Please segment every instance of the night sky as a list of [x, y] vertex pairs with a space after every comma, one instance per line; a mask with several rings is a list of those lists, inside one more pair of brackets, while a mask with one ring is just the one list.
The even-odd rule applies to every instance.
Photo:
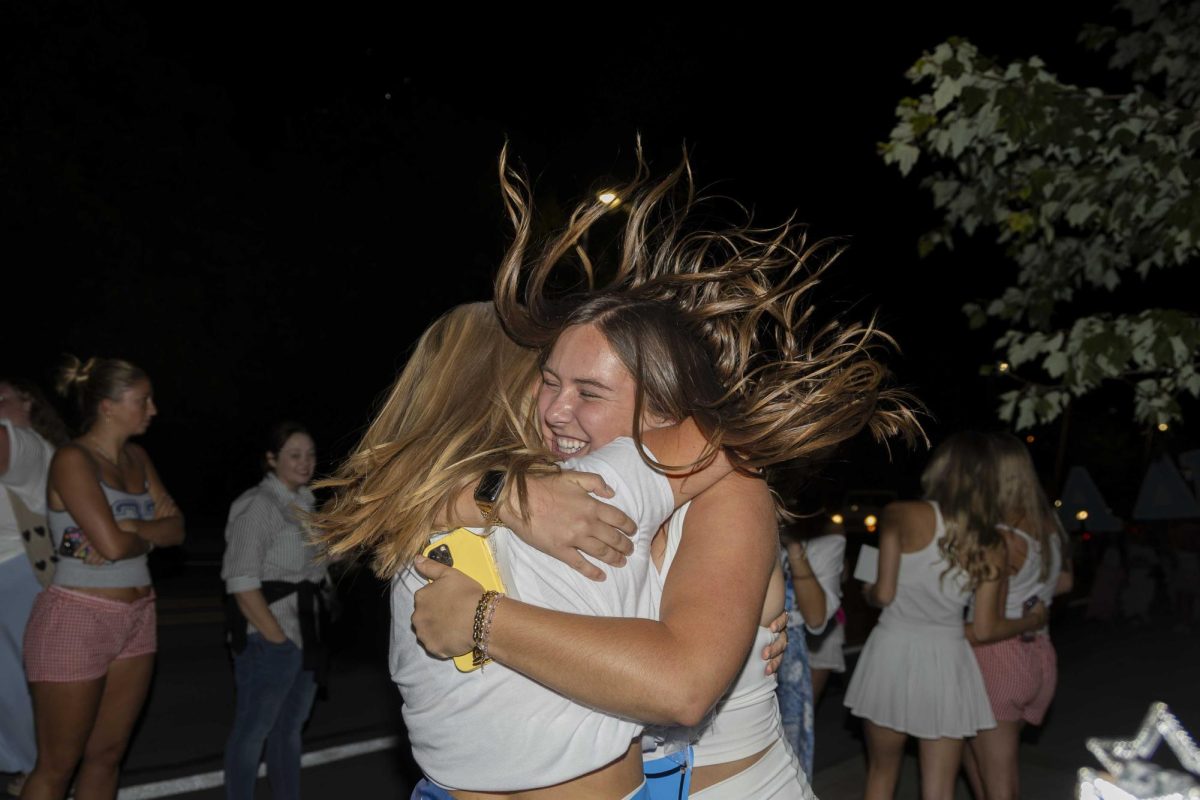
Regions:
[[[609, 179], [629, 177], [637, 132], [658, 175], [673, 167], [686, 141], [700, 185], [745, 202], [763, 224], [779, 223], [794, 211], [815, 236], [848, 236], [853, 245], [823, 294], [823, 310], [863, 317], [875, 311], [905, 351], [891, 361], [898, 378], [929, 404], [933, 437], [967, 426], [995, 428], [994, 397], [1008, 387], [977, 376], [998, 331], [968, 332], [960, 305], [1000, 289], [1009, 277], [1001, 254], [986, 241], [921, 262], [915, 239], [934, 222], [928, 196], [878, 159], [875, 144], [888, 136], [897, 99], [912, 92], [902, 73], [923, 51], [955, 33], [1004, 58], [1040, 54], [1064, 79], [1121, 86], [1073, 42], [1082, 23], [1103, 18], [1103, 7], [1085, 3], [797, 5], [788, 14], [742, 11], [702, 18], [626, 17], [618, 7], [571, 6], [574, 22], [458, 11], [435, 18], [328, 6], [317, 16], [297, 8], [114, 2], [14, 2], [0, 7], [0, 247], [6, 297], [4, 371], [47, 381], [61, 354], [124, 356], [145, 367], [154, 379], [160, 414], [145, 440], [169, 487], [193, 520], [220, 523], [232, 497], [255, 480], [264, 429], [277, 418], [296, 418], [311, 425], [328, 467], [355, 439], [421, 329], [452, 304], [489, 297], [491, 273], [507, 241], [495, 163], [505, 139], [534, 179], [540, 208], [550, 220]], [[911, 494], [923, 457], [898, 453], [890, 466], [881, 449], [862, 444], [846, 450], [819, 492], [888, 487]], [[1102, 399], [1097, 431], [1110, 419], [1113, 449], [1143, 446], [1125, 405]], [[1052, 470], [1058, 430], [1049, 427], [1036, 446], [1040, 465]]]

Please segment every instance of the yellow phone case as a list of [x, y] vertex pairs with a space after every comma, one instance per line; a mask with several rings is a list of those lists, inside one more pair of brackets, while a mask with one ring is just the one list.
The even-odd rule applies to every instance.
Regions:
[[[465, 528], [458, 528], [433, 542], [424, 549], [423, 554], [430, 559], [457, 569], [480, 583], [484, 590], [505, 591], [504, 585], [495, 562], [487, 537], [476, 534]], [[469, 672], [479, 668], [473, 664], [472, 652], [453, 657], [454, 664], [460, 672]]]

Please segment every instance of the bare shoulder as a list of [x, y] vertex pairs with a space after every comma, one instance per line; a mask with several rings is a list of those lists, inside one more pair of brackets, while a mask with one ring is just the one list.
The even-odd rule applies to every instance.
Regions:
[[903, 530], [914, 529], [922, 529], [932, 526], [935, 520], [935, 516], [932, 508], [926, 501], [897, 501], [889, 504], [883, 509], [882, 516], [884, 523], [897, 526]]
[[86, 470], [90, 473], [94, 473], [96, 469], [96, 464], [92, 456], [86, 448], [74, 442], [70, 442], [63, 445], [56, 450], [51, 463], [51, 470], [58, 473], [67, 472], [74, 472], [78, 470]]
[[882, 513], [882, 530], [895, 532], [900, 537], [902, 553], [910, 553], [920, 551], [929, 544], [936, 528], [936, 515], [929, 503], [922, 501], [897, 501], [886, 506]]

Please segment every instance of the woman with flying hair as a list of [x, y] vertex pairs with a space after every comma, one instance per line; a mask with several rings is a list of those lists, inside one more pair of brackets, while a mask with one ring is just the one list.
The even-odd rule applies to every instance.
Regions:
[[[632, 446], [633, 458], [602, 474], [624, 506], [644, 495], [636, 486], [669, 476], [694, 495], [716, 468], [736, 471], [700, 497], [686, 523], [680, 514], [655, 542], [654, 560], [670, 573], [652, 575], [650, 607], [618, 615], [581, 604], [545, 602], [555, 592], [527, 591], [525, 574], [514, 580], [521, 598], [482, 599], [479, 584], [454, 570], [418, 559], [420, 572], [437, 580], [427, 589], [408, 571], [394, 585], [393, 675], [401, 686], [414, 753], [429, 776], [445, 787], [531, 796], [623, 796], [618, 790], [585, 795], [580, 785], [536, 770], [499, 780], [496, 764], [513, 773], [542, 755], [587, 780], [598, 772], [618, 771], [626, 782], [640, 754], [636, 724], [618, 728], [617, 747], [598, 747], [590, 730], [556, 737], [537, 727], [554, 716], [535, 705], [498, 701], [530, 722], [491, 718], [476, 702], [445, 717], [444, 697], [475, 698], [464, 690], [473, 679], [415, 649], [404, 612], [414, 607], [413, 626], [430, 653], [451, 656], [480, 645], [470, 623], [479, 612], [492, 616], [484, 647], [497, 664], [521, 672], [554, 697], [570, 697], [600, 720], [698, 725], [737, 677], [744, 704], [721, 713], [754, 709], [742, 726], [744, 756], [726, 750], [694, 776], [715, 784], [738, 775], [781, 745], [768, 764], [786, 797], [809, 791], [778, 733], [773, 678], [747, 656], [763, 625], [782, 610], [782, 578], [777, 574], [775, 514], [761, 468], [797, 458], [817, 458], [869, 423], [878, 435], [915, 430], [911, 415], [895, 395], [879, 388], [885, 372], [867, 351], [880, 334], [870, 328], [832, 326], [807, 336], [800, 298], [815, 283], [814, 252], [790, 248], [786, 229], [761, 242], [751, 230], [682, 232], [690, 197], [678, 212], [667, 202], [686, 172], [686, 164], [650, 188], [622, 192], [629, 215], [615, 275], [599, 290], [592, 283], [596, 270], [577, 244], [606, 211], [599, 203], [582, 206], [536, 258], [526, 261], [530, 214], [524, 183], [501, 171], [517, 235], [497, 278], [497, 308], [509, 334], [542, 353], [537, 403], [543, 441], [554, 456], [584, 470], [611, 447]], [[410, 432], [373, 426], [358, 453], [338, 475], [342, 493], [320, 524], [333, 553], [368, 549], [379, 564], [402, 568], [410, 553], [396, 552], [394, 532], [363, 533], [386, 503], [405, 504], [394, 482], [377, 483], [379, 459], [403, 464]], [[563, 503], [546, 499], [541, 478], [522, 483], [512, 470], [497, 516], [544, 552], [563, 553], [563, 540], [545, 534], [559, 516], [536, 511]], [[589, 593], [611, 593], [649, 570], [649, 542], [660, 520], [633, 507], [637, 532], [632, 543], [614, 543], [631, 561], [625, 568], [605, 570], [605, 584], [592, 584], [541, 554], [529, 580], [581, 582]], [[479, 524], [481, 517], [466, 498], [483, 463], [450, 480], [421, 464], [408, 465], [437, 486], [424, 496], [455, 511], [425, 521]], [[564, 299], [550, 297], [551, 272], [575, 252], [589, 280], [589, 292]], [[505, 448], [488, 439], [468, 451], [508, 462]], [[503, 559], [520, 541], [500, 526], [493, 540]], [[414, 691], [437, 673], [445, 682], [440, 693]], [[454, 733], [471, 713], [471, 743]], [[701, 432], [691, 450], [678, 445], [688, 430]], [[468, 352], [470, 367], [455, 374], [475, 377], [479, 356]], [[394, 391], [377, 425], [403, 400]], [[424, 542], [425, 527], [406, 531], [414, 543]], [[431, 451], [442, 453], [443, 424]], [[690, 498], [679, 491], [663, 505]]]
[[1024, 724], [1040, 725], [1053, 698], [1057, 676], [1056, 656], [1046, 625], [1031, 631], [1019, 622], [1033, 606], [1049, 607], [1054, 596], [1070, 591], [1073, 580], [1070, 560], [1066, 557], [1067, 539], [1057, 514], [1048, 502], [1025, 444], [1009, 433], [992, 435], [990, 443], [998, 488], [996, 500], [999, 523], [997, 527], [1007, 549], [1006, 580], [999, 602], [999, 614], [1007, 628], [993, 636], [991, 643], [975, 642], [974, 650], [997, 726], [980, 732], [964, 749], [963, 763], [975, 797], [990, 800], [1015, 800], [1019, 795], [1019, 737]]
[[922, 796], [928, 800], [952, 800], [964, 740], [996, 726], [979, 669], [963, 629], [963, 613], [973, 597], [975, 605], [974, 638], [984, 643], [1044, 626], [1047, 610], [1039, 603], [1017, 620], [1003, 619], [1001, 598], [1006, 557], [1004, 541], [996, 527], [999, 483], [988, 436], [963, 431], [950, 437], [936, 449], [921, 478], [925, 500], [890, 503], [881, 514], [877, 579], [863, 588], [867, 602], [884, 610], [862, 650], [844, 702], [863, 722], [868, 754], [866, 800], [893, 798], [907, 736], [918, 737]]

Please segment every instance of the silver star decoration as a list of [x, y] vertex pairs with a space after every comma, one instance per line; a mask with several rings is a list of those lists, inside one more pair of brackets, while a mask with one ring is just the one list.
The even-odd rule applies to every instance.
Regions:
[[[1200, 800], [1200, 750], [1164, 702], [1153, 703], [1136, 736], [1131, 740], [1089, 738], [1086, 747], [1108, 771], [1107, 776], [1085, 768], [1079, 771], [1077, 798], [1085, 800]], [[1166, 769], [1149, 762], [1160, 743], [1165, 740], [1186, 772]]]

